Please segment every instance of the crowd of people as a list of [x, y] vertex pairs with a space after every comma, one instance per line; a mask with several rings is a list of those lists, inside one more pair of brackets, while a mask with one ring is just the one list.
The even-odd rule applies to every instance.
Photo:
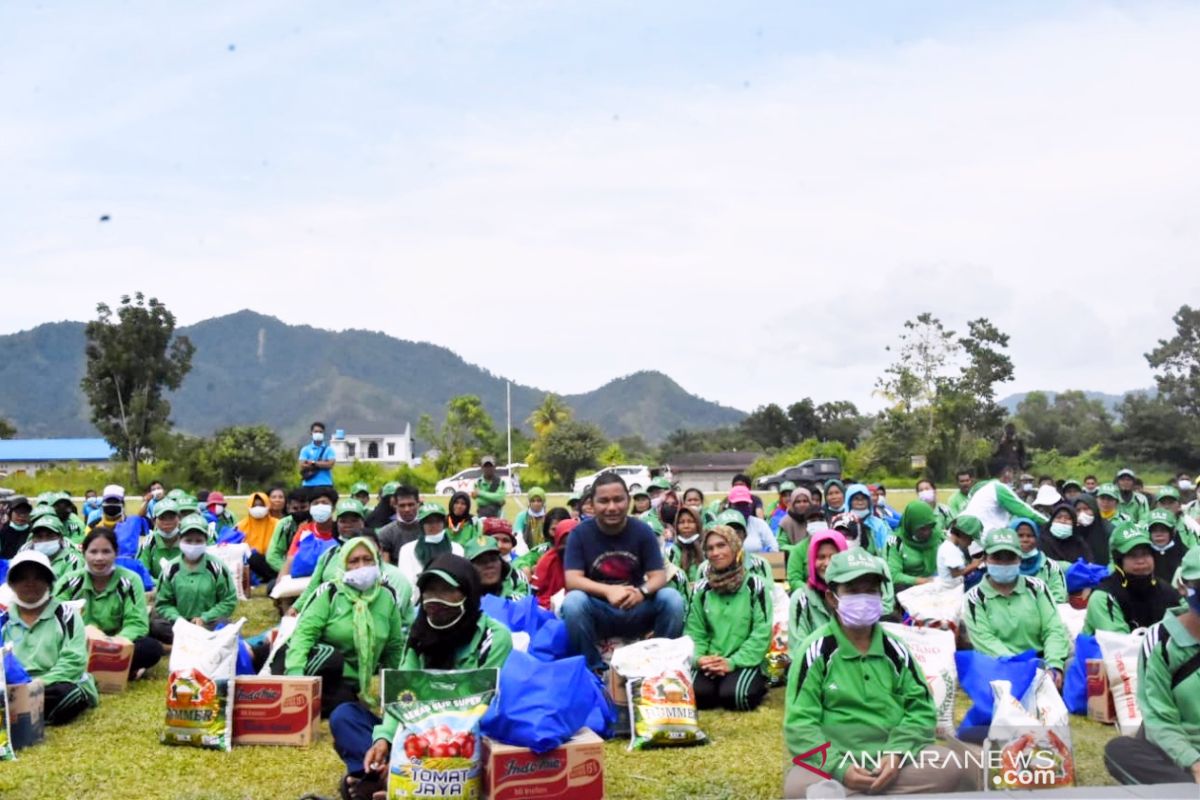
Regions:
[[[928, 479], [914, 485], [917, 499], [894, 511], [884, 487], [839, 480], [798, 487], [786, 482], [772, 503], [752, 493], [748, 476], [737, 476], [727, 495], [710, 501], [695, 487], [680, 491], [663, 478], [631, 493], [617, 473], [601, 473], [586, 492], [555, 508], [537, 486], [521, 497], [523, 509], [511, 522], [504, 517], [506, 493], [489, 456], [473, 489], [432, 504], [411, 486], [355, 484], [345, 496], [334, 487], [323, 425], [313, 424], [313, 440], [300, 454], [301, 485], [251, 493], [244, 518], [234, 517], [223, 494], [152, 485], [136, 510], [115, 484], [85, 498], [82, 509], [65, 493], [9, 499], [0, 541], [11, 599], [0, 632], [29, 672], [46, 684], [45, 718], [51, 724], [66, 724], [99, 702], [87, 668], [86, 625], [135, 643], [130, 679], [140, 678], [163, 657], [177, 619], [212, 628], [232, 618], [238, 598], [230, 568], [212, 550], [222, 542], [245, 542], [249, 569], [268, 588], [306, 578], [304, 589], [278, 606], [293, 628], [284, 646], [273, 649], [270, 634], [254, 642], [255, 667], [286, 675], [319, 675], [335, 748], [345, 763], [343, 797], [368, 798], [381, 789], [393, 731], [378, 711], [372, 680], [382, 668], [461, 669], [502, 665], [514, 645], [510, 632], [482, 611], [484, 596], [529, 597], [562, 616], [572, 650], [600, 675], [607, 670], [605, 643], [650, 637], [691, 637], [697, 708], [751, 711], [770, 691], [762, 667], [772, 639], [774, 578], [766, 553], [781, 552], [786, 560], [790, 668], [785, 689], [784, 736], [789, 756], [826, 769], [849, 790], [861, 792], [944, 791], [978, 785], [970, 771], [902, 758], [960, 743], [935, 744], [933, 699], [921, 668], [901, 640], [880, 626], [903, 616], [895, 594], [928, 582], [965, 589], [959, 644], [993, 656], [1036, 650], [1060, 688], [1070, 642], [1056, 605], [1086, 601], [1086, 631], [1148, 629], [1139, 695], [1146, 724], [1138, 736], [1114, 739], [1105, 752], [1111, 774], [1124, 782], [1200, 781], [1200, 506], [1186, 475], [1149, 497], [1125, 469], [1110, 483], [1007, 474], [982, 482], [963, 469], [946, 504]], [[1079, 559], [1112, 571], [1086, 598], [1069, 597], [1063, 572]], [[785, 773], [786, 796], [802, 796], [817, 774], [798, 763]], [[875, 770], [833, 762], [850, 751], [883, 754]]]

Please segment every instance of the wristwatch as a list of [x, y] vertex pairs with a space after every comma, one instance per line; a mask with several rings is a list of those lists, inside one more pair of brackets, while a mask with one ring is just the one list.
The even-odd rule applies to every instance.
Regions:
[[642, 594], [644, 598], [648, 598], [652, 596], [652, 593], [647, 589], [647, 585], [645, 583], [637, 588]]

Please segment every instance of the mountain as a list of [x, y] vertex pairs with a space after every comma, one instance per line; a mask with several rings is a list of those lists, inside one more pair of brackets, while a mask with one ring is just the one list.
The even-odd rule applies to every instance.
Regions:
[[[1090, 391], [1084, 391], [1085, 397], [1090, 400], [1101, 399], [1110, 413], [1120, 417], [1116, 412], [1117, 406], [1123, 401], [1125, 394], [1129, 393], [1152, 396], [1156, 395], [1157, 389], [1153, 388], [1131, 390], [1121, 394], [1112, 394]], [[1015, 414], [1020, 403], [1028, 396], [1029, 392], [1023, 392], [1009, 395], [999, 400], [998, 404], [1006, 409], [1010, 415]], [[1042, 390], [1052, 404], [1057, 393], [1056, 391]]]
[[[333, 331], [290, 325], [253, 311], [242, 311], [179, 329], [196, 347], [192, 368], [179, 391], [171, 394], [172, 416], [178, 431], [202, 435], [232, 424], [269, 424], [288, 440], [302, 437], [313, 420], [320, 419], [349, 432], [398, 432], [427, 412], [440, 421], [447, 401], [459, 394], [477, 394], [502, 429], [505, 416], [505, 379], [468, 362], [446, 348], [429, 343], [400, 340], [381, 333], [361, 330]], [[23, 437], [95, 436], [79, 384], [84, 372], [84, 322], [59, 322], [0, 337], [0, 415], [10, 419]], [[579, 418], [597, 423], [610, 437], [639, 433], [649, 441], [659, 441], [676, 428], [699, 429], [737, 423], [745, 413], [696, 397], [660, 372], [640, 372], [611, 381], [594, 391], [563, 397]], [[547, 390], [512, 384], [513, 421], [520, 427]]]

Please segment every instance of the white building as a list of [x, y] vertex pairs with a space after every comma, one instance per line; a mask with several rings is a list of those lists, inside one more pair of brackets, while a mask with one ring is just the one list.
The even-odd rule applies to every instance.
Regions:
[[347, 433], [342, 430], [335, 430], [331, 445], [338, 463], [347, 463], [357, 461], [365, 461], [390, 466], [412, 463], [413, 457], [413, 441], [411, 433], [411, 424], [407, 423], [403, 433], [373, 433], [367, 432]]

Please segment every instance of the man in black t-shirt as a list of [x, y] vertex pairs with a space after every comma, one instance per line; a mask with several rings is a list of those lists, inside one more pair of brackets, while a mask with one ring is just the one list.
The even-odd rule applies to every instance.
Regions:
[[685, 608], [682, 596], [673, 588], [665, 588], [666, 576], [660, 543], [649, 525], [629, 516], [630, 496], [623, 479], [610, 471], [599, 476], [593, 485], [595, 516], [575, 527], [567, 541], [564, 561], [566, 596], [562, 606], [562, 614], [573, 652], [585, 656], [590, 669], [604, 670], [597, 645], [601, 639], [610, 637], [637, 638], [652, 630], [656, 637], [677, 638], [682, 635]]

